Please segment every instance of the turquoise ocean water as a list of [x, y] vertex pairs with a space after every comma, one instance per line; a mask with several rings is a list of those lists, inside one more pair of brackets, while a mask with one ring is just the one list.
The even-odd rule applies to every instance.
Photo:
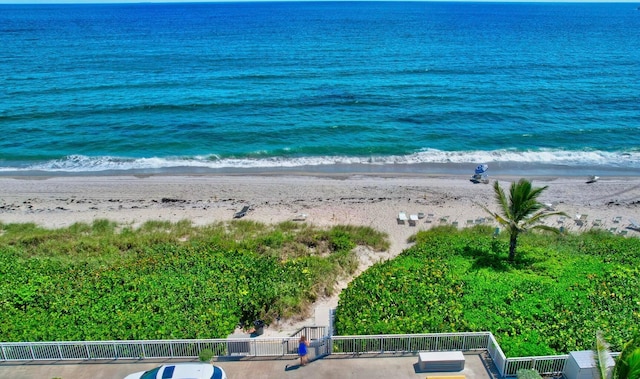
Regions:
[[566, 174], [607, 173], [637, 175], [640, 171], [640, 12], [634, 4], [386, 2], [233, 3], [72, 5], [0, 5], [0, 175], [81, 173], [287, 171], [471, 172], [477, 163], [488, 163], [492, 172], [562, 173]]

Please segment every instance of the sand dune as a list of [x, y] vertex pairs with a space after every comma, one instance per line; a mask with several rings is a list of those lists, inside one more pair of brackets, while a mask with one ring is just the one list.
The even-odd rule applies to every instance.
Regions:
[[[97, 219], [107, 219], [136, 226], [148, 220], [177, 221], [187, 219], [198, 225], [230, 220], [245, 205], [252, 206], [244, 218], [267, 223], [298, 219], [319, 226], [343, 224], [365, 225], [388, 234], [391, 244], [388, 252], [376, 253], [362, 252], [360, 272], [377, 261], [392, 258], [408, 247], [407, 239], [418, 231], [445, 223], [457, 223], [460, 228], [470, 225], [487, 216], [482, 205], [497, 211], [492, 185], [472, 184], [466, 176], [428, 176], [415, 174], [382, 176], [348, 175], [329, 175], [323, 176], [247, 175], [158, 176], [0, 177], [0, 223], [15, 223], [33, 222], [46, 227], [54, 228]], [[548, 186], [540, 200], [569, 215], [561, 224], [556, 216], [546, 221], [551, 225], [564, 227], [570, 231], [600, 228], [614, 232], [626, 232], [628, 236], [640, 236], [640, 232], [628, 228], [630, 219], [638, 218], [640, 207], [640, 177], [603, 177], [595, 183], [587, 184], [585, 178], [567, 177], [533, 177], [534, 186]], [[313, 323], [312, 319], [284, 321], [278, 328], [271, 328], [270, 333], [286, 333], [302, 325]], [[397, 218], [401, 210], [408, 214], [425, 215], [413, 226], [398, 223]], [[337, 297], [321, 300], [317, 305], [333, 307], [337, 304]], [[513, 177], [493, 177], [505, 186], [518, 179]], [[587, 216], [581, 225], [574, 220], [578, 214]], [[337, 286], [344, 287], [349, 282], [347, 278]]]

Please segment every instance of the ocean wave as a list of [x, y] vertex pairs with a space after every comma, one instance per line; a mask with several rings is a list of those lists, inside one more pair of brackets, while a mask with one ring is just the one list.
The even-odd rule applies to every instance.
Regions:
[[520, 164], [571, 167], [595, 167], [628, 170], [640, 169], [640, 151], [615, 152], [595, 151], [557, 151], [553, 150], [525, 151], [498, 150], [490, 151], [445, 151], [430, 149], [407, 155], [375, 156], [308, 156], [304, 157], [260, 156], [238, 158], [220, 157], [215, 155], [187, 157], [165, 157], [127, 158], [106, 156], [100, 157], [92, 157], [80, 155], [73, 155], [60, 159], [32, 164], [10, 165], [7, 161], [0, 163], [0, 172], [19, 172], [30, 171], [84, 173], [107, 171], [147, 171], [182, 168], [216, 169], [269, 169], [343, 165], [387, 166], [396, 165], [447, 164], [461, 165], [482, 163], [493, 164]]

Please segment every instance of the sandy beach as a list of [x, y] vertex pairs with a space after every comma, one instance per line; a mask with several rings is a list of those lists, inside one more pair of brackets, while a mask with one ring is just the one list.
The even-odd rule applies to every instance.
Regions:
[[[412, 174], [399, 175], [264, 175], [201, 175], [0, 177], [0, 223], [33, 223], [50, 228], [64, 227], [77, 222], [91, 222], [97, 219], [108, 219], [120, 223], [137, 226], [148, 220], [178, 221], [187, 219], [198, 225], [230, 220], [245, 205], [251, 206], [244, 219], [270, 223], [302, 219], [306, 222], [323, 227], [341, 224], [365, 225], [388, 234], [391, 246], [388, 252], [362, 253], [360, 272], [379, 260], [391, 259], [408, 247], [407, 239], [418, 231], [446, 223], [456, 223], [461, 228], [478, 222], [487, 215], [482, 206], [496, 211], [492, 184], [472, 184], [467, 176], [439, 176]], [[640, 236], [639, 232], [628, 228], [630, 220], [637, 219], [640, 208], [640, 177], [602, 177], [595, 183], [587, 184], [584, 177], [534, 177], [534, 187], [548, 186], [540, 200], [567, 214], [565, 221], [553, 216], [546, 222], [550, 225], [563, 226], [570, 232], [598, 228], [633, 237]], [[299, 325], [310, 325], [311, 319], [285, 321], [274, 333], [285, 333]], [[399, 212], [422, 217], [413, 226], [408, 222], [398, 223]], [[316, 306], [334, 307], [338, 302], [336, 297], [320, 300]], [[519, 177], [491, 177], [506, 186]], [[577, 215], [587, 215], [581, 226], [575, 219]], [[346, 278], [337, 286], [345, 287], [350, 278]]]

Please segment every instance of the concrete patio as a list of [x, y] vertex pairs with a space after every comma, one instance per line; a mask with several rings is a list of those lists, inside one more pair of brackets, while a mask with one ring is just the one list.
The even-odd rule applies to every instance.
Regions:
[[[353, 379], [410, 379], [425, 378], [429, 375], [457, 375], [464, 374], [467, 379], [494, 379], [498, 377], [491, 361], [484, 352], [466, 352], [465, 357], [465, 366], [463, 371], [444, 373], [426, 373], [417, 371], [418, 356], [411, 354], [397, 356], [390, 354], [379, 355], [345, 356], [333, 355], [311, 361], [307, 366], [299, 367], [297, 359], [285, 358], [276, 359], [254, 358], [247, 358], [235, 360], [222, 359], [214, 363], [225, 370], [229, 379], [271, 379], [278, 378], [301, 379], [323, 379], [330, 378]], [[0, 364], [0, 378], [15, 379], [49, 379], [53, 378], [70, 379], [114, 379], [123, 378], [129, 373], [146, 370], [169, 361], [165, 360], [148, 360], [133, 362], [129, 360], [119, 360], [117, 361], [97, 361], [19, 362], [5, 362]]]

